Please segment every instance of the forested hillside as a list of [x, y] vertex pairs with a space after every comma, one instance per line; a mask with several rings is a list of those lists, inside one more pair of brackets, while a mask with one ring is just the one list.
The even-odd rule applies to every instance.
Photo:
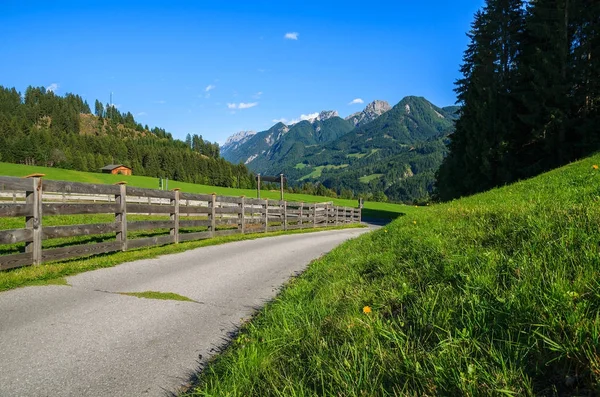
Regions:
[[304, 121], [288, 126], [280, 122], [267, 131], [260, 132], [239, 144], [224, 148], [224, 156], [232, 161], [244, 161], [253, 171], [270, 174], [284, 173], [292, 185], [299, 186], [308, 191], [311, 187], [307, 183], [316, 184], [344, 198], [362, 197], [369, 200], [407, 202], [427, 200], [433, 190], [435, 172], [441, 163], [446, 151], [445, 139], [453, 130], [458, 107], [438, 108], [422, 97], [408, 96], [391, 109], [384, 101], [376, 101], [368, 105], [365, 111], [369, 117], [363, 117], [354, 129], [356, 114], [345, 120], [338, 117], [323, 117], [324, 113], [331, 116], [332, 112], [323, 112], [316, 121]]
[[111, 104], [103, 105], [96, 100], [93, 115], [87, 102], [77, 95], [67, 94], [63, 97], [41, 88], [28, 87], [23, 96], [16, 89], [0, 87], [0, 161], [33, 165], [38, 165], [85, 171], [99, 171], [104, 165], [119, 163], [132, 167], [135, 175], [162, 177], [182, 181], [229, 187], [249, 188], [255, 186], [254, 177], [243, 164], [234, 165], [221, 158], [217, 144], [204, 141], [199, 135], [188, 136], [185, 142], [174, 139], [171, 134], [160, 128], [151, 129], [138, 123], [130, 112], [122, 113]]
[[483, 191], [552, 169], [600, 149], [600, 61], [600, 2], [579, 0], [537, 0], [533, 1], [513, 0], [506, 1], [488, 0], [485, 7], [476, 14], [469, 36], [472, 41], [464, 54], [464, 63], [461, 69], [463, 76], [457, 83], [456, 90], [461, 107], [455, 133], [450, 138], [450, 154], [444, 161], [438, 173], [438, 194], [441, 199], [446, 200]]

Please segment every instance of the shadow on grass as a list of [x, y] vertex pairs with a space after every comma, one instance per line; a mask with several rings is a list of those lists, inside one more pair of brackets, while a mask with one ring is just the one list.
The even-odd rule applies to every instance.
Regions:
[[363, 208], [362, 211], [362, 220], [377, 219], [382, 219], [390, 221], [405, 215], [404, 213], [382, 210]]

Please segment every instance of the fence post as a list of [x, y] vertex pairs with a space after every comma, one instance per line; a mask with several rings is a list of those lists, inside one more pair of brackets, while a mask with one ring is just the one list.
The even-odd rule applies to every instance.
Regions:
[[303, 209], [304, 203], [302, 202], [301, 201], [299, 209], [299, 213], [298, 217], [299, 221], [298, 225], [302, 228], [303, 222]]
[[261, 179], [260, 176], [261, 176], [259, 172], [257, 175], [257, 199], [260, 199]]
[[118, 209], [115, 215], [115, 223], [121, 225], [117, 230], [116, 236], [116, 240], [120, 243], [121, 247], [121, 251], [127, 251], [127, 223], [126, 200], [126, 181], [122, 181], [117, 183], [120, 189], [118, 194], [115, 195], [115, 201], [118, 207]]
[[265, 199], [265, 233], [269, 232], [268, 231], [268, 210], [269, 202], [268, 204], [268, 199], [269, 198]]
[[245, 233], [245, 196], [240, 196], [241, 201], [239, 205], [240, 209], [239, 220], [239, 227], [241, 231], [241, 235]]
[[170, 218], [173, 222], [173, 226], [170, 230], [170, 235], [173, 236], [173, 243], [178, 244], [179, 242], [179, 233], [180, 211], [179, 205], [180, 197], [180, 188], [173, 189], [174, 197], [170, 201], [171, 206], [174, 206], [174, 212], [170, 214]]
[[283, 201], [283, 227], [284, 231], [287, 231], [288, 229], [288, 219], [287, 206], [287, 202], [285, 201]]
[[362, 207], [358, 209], [358, 217], [359, 223], [362, 223]]
[[338, 226], [339, 218], [338, 219], [339, 211], [339, 206], [334, 206], [335, 218], [335, 226]]
[[216, 193], [212, 193], [211, 197], [211, 201], [209, 202], [209, 206], [211, 209], [211, 211], [209, 215], [210, 217], [211, 225], [210, 227], [211, 237], [214, 237], [216, 229]]
[[313, 206], [313, 228], [316, 228], [317, 226], [317, 203], [314, 203]]
[[39, 265], [42, 261], [42, 178], [45, 174], [33, 174], [26, 177], [32, 179], [32, 189], [26, 191], [26, 204], [31, 207], [31, 215], [26, 217], [26, 228], [31, 229], [33, 233], [32, 241], [26, 242], [25, 248], [25, 252], [32, 253], [32, 259], [33, 265]]

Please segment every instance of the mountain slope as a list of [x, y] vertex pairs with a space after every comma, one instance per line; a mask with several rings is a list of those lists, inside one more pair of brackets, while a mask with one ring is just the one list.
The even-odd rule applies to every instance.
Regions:
[[300, 184], [306, 182], [318, 182], [348, 197], [359, 195], [384, 201], [386, 196], [391, 200], [409, 202], [426, 198], [433, 189], [434, 174], [446, 153], [445, 137], [453, 131], [455, 108], [442, 109], [432, 104], [424, 98], [411, 96], [405, 98], [392, 108], [385, 101], [376, 101], [368, 105], [363, 111], [350, 116], [344, 120], [337, 117], [337, 113], [323, 112], [315, 121], [303, 121], [288, 127], [280, 123], [265, 132], [258, 133], [234, 150], [224, 151], [224, 157], [233, 162], [244, 161], [252, 170], [266, 174], [284, 173], [292, 184]]
[[391, 109], [391, 106], [385, 101], [376, 100], [368, 105], [363, 111], [355, 113], [347, 117], [346, 120], [351, 121], [355, 127], [360, 127], [367, 124]]
[[28, 87], [23, 95], [16, 90], [0, 86], [0, 161], [31, 165], [43, 165], [51, 167], [97, 172], [108, 164], [124, 164], [133, 168], [134, 174], [183, 181], [231, 187], [235, 186], [250, 187], [256, 185], [253, 176], [246, 167], [228, 163], [220, 157], [218, 145], [204, 140], [199, 135], [189, 136], [185, 143], [174, 138], [164, 129], [156, 127], [151, 129], [137, 122], [131, 112], [123, 113], [113, 106], [104, 106], [97, 100], [95, 108], [97, 114], [92, 114], [89, 105], [79, 95], [69, 94], [61, 96], [42, 88]]
[[279, 122], [268, 130], [256, 134], [237, 146], [230, 145], [222, 151], [223, 158], [234, 163], [243, 162], [255, 172], [280, 174], [282, 163], [300, 160], [305, 156], [307, 147], [322, 145], [335, 140], [353, 129], [352, 123], [337, 116], [337, 112], [320, 112], [318, 117], [312, 121], [304, 120], [290, 126]]
[[[306, 156], [301, 165], [288, 166], [284, 171], [293, 179], [320, 181], [327, 187], [340, 192], [344, 190], [369, 198], [382, 199], [388, 198], [395, 201], [409, 202], [424, 199], [433, 191], [434, 175], [447, 151], [444, 138], [453, 131], [454, 124], [451, 115], [421, 97], [406, 97], [390, 110], [371, 122], [354, 130], [335, 141]], [[316, 176], [314, 170], [325, 166]]]
[[406, 97], [390, 110], [371, 122], [354, 130], [337, 141], [333, 147], [335, 150], [364, 152], [370, 148], [388, 148], [400, 145], [406, 145], [439, 137], [454, 125], [445, 111], [435, 106], [422, 97]]
[[221, 150], [222, 152], [234, 150], [248, 141], [248, 140], [257, 133], [254, 131], [241, 131], [229, 137], [226, 142], [222, 145]]

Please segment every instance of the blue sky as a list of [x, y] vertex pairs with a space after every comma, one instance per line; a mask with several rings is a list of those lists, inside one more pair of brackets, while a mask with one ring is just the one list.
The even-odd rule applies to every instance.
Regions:
[[[453, 86], [467, 41], [466, 37], [474, 12], [483, 5], [483, 0], [377, 1], [201, 1], [101, 1], [27, 1], [1, 0], [0, 5], [0, 85], [24, 91], [28, 85], [50, 87], [58, 94], [70, 92], [82, 95], [92, 105], [96, 98], [107, 104], [112, 91], [114, 104], [122, 111], [131, 111], [141, 123], [164, 128], [182, 140], [188, 132], [200, 134], [206, 139], [222, 143], [229, 135], [241, 130], [265, 130], [282, 118], [289, 121], [322, 110], [337, 110], [343, 117], [360, 110], [369, 102], [379, 99], [395, 104], [407, 95], [424, 96], [440, 107], [455, 103]], [[365, 103], [352, 103], [357, 98]]]

